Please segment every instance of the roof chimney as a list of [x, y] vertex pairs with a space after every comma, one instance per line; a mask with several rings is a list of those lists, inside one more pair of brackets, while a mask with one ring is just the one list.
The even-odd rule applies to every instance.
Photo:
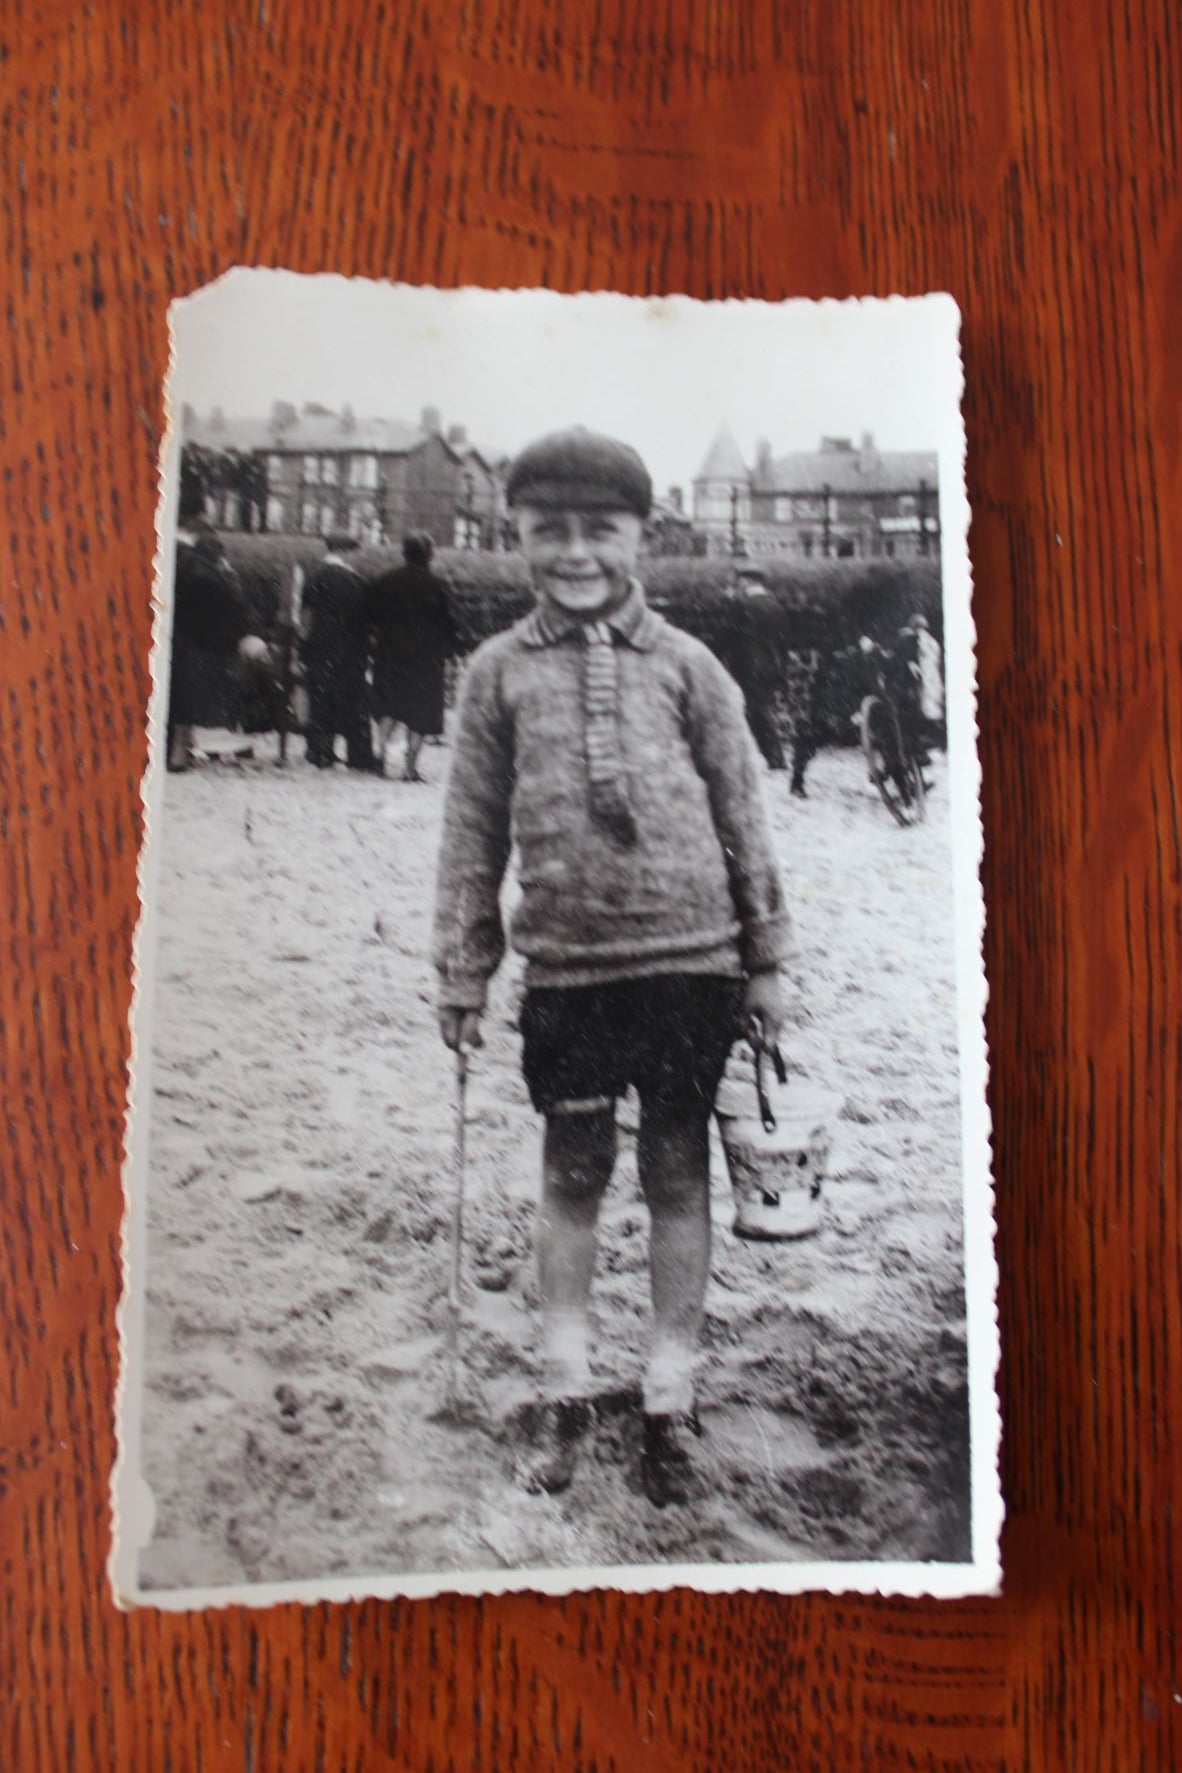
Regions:
[[448, 444], [458, 449], [464, 447], [467, 443], [466, 427], [459, 424], [453, 424], [447, 429], [446, 438]]
[[442, 419], [440, 410], [434, 406], [425, 406], [421, 411], [420, 428], [426, 433], [432, 435], [439, 435], [442, 430]]
[[862, 432], [859, 454], [859, 471], [864, 473], [872, 471], [878, 459], [878, 453], [875, 448], [872, 434], [868, 431]]
[[766, 438], [759, 438], [756, 445], [757, 469], [762, 472], [766, 472], [770, 468], [772, 456], [772, 449], [770, 441]]
[[672, 509], [679, 514], [684, 513], [684, 498], [683, 489], [679, 486], [673, 485], [668, 489], [668, 502]]

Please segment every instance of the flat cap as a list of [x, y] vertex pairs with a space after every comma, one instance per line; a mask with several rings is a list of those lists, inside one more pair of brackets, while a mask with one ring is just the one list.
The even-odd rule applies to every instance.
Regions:
[[578, 509], [607, 508], [630, 510], [643, 519], [650, 514], [653, 493], [650, 475], [638, 453], [625, 443], [579, 426], [546, 435], [527, 446], [515, 459], [509, 474], [505, 492], [508, 505], [566, 506]]

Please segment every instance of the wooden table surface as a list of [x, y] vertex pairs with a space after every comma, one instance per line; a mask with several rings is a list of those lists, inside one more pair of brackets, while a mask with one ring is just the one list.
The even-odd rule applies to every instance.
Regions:
[[[1179, 908], [1182, 699], [1179, 13], [1169, 0], [809, 0], [650, 8], [621, 0], [401, 0], [401, 4], [8, 0], [1, 27], [4, 287], [0, 632], [4, 1130], [0, 1300], [4, 1337], [0, 1765], [7, 1769], [651, 1769], [1165, 1769], [1182, 1764], [1182, 1647], [1179, 1643]], [[951, 290], [962, 305], [980, 681], [1003, 1370], [1006, 1595], [995, 1601], [580, 1596], [123, 1616], [107, 1589], [127, 1031], [148, 669], [155, 485], [168, 300], [239, 262], [433, 281], [770, 297]]]

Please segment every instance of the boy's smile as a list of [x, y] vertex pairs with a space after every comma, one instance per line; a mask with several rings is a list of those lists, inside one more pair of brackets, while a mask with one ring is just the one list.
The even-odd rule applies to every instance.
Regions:
[[517, 512], [521, 540], [538, 592], [567, 614], [592, 621], [608, 613], [623, 601], [636, 567], [643, 531], [643, 520], [631, 510], [615, 508], [542, 507], [522, 503]]

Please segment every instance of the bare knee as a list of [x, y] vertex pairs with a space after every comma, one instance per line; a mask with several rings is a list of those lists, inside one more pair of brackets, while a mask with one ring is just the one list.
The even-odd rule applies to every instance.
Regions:
[[614, 1105], [581, 1111], [559, 1111], [550, 1113], [546, 1120], [543, 1164], [546, 1193], [570, 1205], [598, 1203], [610, 1180], [616, 1155]]

